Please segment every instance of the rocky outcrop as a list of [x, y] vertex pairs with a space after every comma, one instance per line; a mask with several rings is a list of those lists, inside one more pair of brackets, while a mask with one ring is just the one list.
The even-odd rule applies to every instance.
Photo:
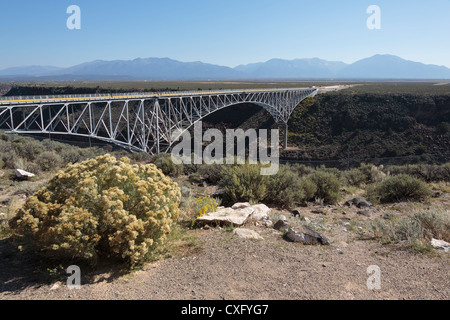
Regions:
[[19, 169], [16, 169], [16, 176], [20, 179], [27, 180], [31, 178], [35, 177], [35, 174]]
[[368, 208], [373, 207], [373, 204], [366, 200], [362, 198], [355, 198], [346, 202], [346, 205], [349, 206], [355, 205], [358, 208]]
[[241, 226], [246, 222], [254, 210], [250, 208], [235, 209], [229, 208], [218, 209], [216, 212], [206, 214], [205, 216], [197, 218], [196, 222], [200, 224], [230, 225]]
[[212, 213], [207, 213], [205, 216], [197, 218], [196, 222], [199, 224], [231, 225], [237, 226], [241, 226], [250, 220], [259, 221], [264, 225], [271, 225], [269, 218], [270, 208], [263, 204], [253, 205], [253, 206], [248, 203], [237, 203], [230, 208], [222, 208]]
[[301, 243], [307, 245], [329, 245], [328, 239], [319, 233], [313, 230], [309, 227], [304, 225], [297, 230], [291, 229], [284, 235], [285, 239], [289, 241]]
[[321, 234], [315, 231], [308, 226], [304, 225], [300, 226], [301, 227], [296, 227], [296, 230], [291, 227], [288, 222], [283, 220], [279, 220], [274, 226], [274, 230], [275, 229], [284, 233], [284, 238], [288, 241], [301, 243], [307, 245], [329, 245], [328, 239]]

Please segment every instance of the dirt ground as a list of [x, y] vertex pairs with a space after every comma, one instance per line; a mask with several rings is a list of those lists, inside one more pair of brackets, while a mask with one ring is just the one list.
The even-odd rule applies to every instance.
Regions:
[[[446, 300], [450, 298], [450, 254], [435, 250], [430, 253], [419, 253], [404, 245], [383, 245], [363, 236], [359, 226], [381, 213], [374, 212], [372, 217], [357, 216], [348, 210], [325, 207], [325, 214], [310, 213], [316, 208], [303, 209], [313, 223], [324, 225], [322, 233], [330, 240], [331, 246], [309, 246], [285, 241], [279, 231], [253, 224], [244, 226], [258, 231], [265, 240], [249, 240], [238, 238], [229, 230], [217, 228], [190, 230], [191, 236], [195, 236], [199, 248], [187, 254], [179, 254], [147, 265], [142, 269], [131, 274], [121, 275], [105, 267], [92, 274], [82, 277], [81, 289], [69, 291], [64, 280], [43, 281], [34, 273], [39, 262], [28, 259], [6, 240], [0, 241], [0, 299], [55, 299], [100, 300], [104, 299], [189, 300], [286, 300], [332, 299], [346, 300], [359, 299], [421, 299]], [[367, 286], [368, 266], [379, 266], [381, 273], [381, 289], [369, 290]], [[291, 223], [295, 225], [294, 217], [288, 217]], [[357, 221], [350, 226], [344, 221]]]

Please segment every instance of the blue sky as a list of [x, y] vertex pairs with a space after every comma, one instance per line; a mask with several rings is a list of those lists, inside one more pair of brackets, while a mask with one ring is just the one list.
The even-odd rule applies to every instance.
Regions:
[[[292, 59], [317, 57], [328, 60], [341, 61], [348, 63], [377, 54], [394, 54], [406, 59], [450, 67], [450, 0], [421, 1], [413, 0], [369, 0], [316, 0], [312, 1], [292, 0], [166, 0], [162, 1], [146, 0], [69, 0], [16, 0], [12, 1], [0, 0], [0, 33], [2, 38], [0, 48], [0, 69], [14, 66], [35, 65], [50, 65], [66, 67], [80, 63], [99, 59], [103, 60], [130, 59], [152, 57], [167, 57], [182, 61], [199, 61], [229, 66], [266, 61], [272, 58]], [[65, 24], [69, 16], [66, 12], [68, 5], [78, 5], [81, 9], [81, 30], [69, 30]], [[366, 12], [369, 5], [378, 5], [381, 9], [381, 30], [369, 30], [365, 24], [369, 16]]]

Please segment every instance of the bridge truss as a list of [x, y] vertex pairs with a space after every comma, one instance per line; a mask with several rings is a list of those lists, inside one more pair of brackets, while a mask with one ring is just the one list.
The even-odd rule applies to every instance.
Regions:
[[211, 91], [163, 93], [159, 94], [149, 93], [77, 96], [17, 97], [4, 97], [0, 99], [0, 128], [12, 133], [29, 134], [55, 134], [79, 136], [97, 139], [135, 151], [140, 151], [154, 154], [168, 151], [177, 139], [171, 136], [176, 131], [180, 135], [196, 123], [212, 113], [230, 106], [245, 103], [252, 103], [260, 106], [269, 112], [277, 123], [285, 130], [285, 147], [287, 143], [287, 123], [294, 109], [307, 97], [315, 96], [319, 89], [313, 87], [294, 89]]

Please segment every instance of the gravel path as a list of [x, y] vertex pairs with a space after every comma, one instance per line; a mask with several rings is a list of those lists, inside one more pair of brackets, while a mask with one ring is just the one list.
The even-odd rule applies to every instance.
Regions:
[[[400, 246], [384, 246], [371, 241], [356, 240], [348, 243], [332, 241], [332, 246], [317, 247], [285, 242], [278, 231], [253, 227], [265, 238], [259, 241], [241, 239], [224, 230], [215, 229], [191, 231], [202, 244], [202, 249], [186, 256], [178, 256], [149, 264], [143, 269], [132, 274], [118, 277], [109, 273], [99, 274], [87, 283], [83, 283], [80, 290], [69, 290], [62, 282], [37, 284], [33, 276], [32, 266], [11, 256], [0, 259], [0, 299], [132, 299], [169, 300], [173, 299], [190, 300], [246, 300], [250, 299], [263, 300], [284, 299], [288, 300], [313, 299], [450, 299], [449, 255], [444, 253], [432, 256], [413, 252]], [[381, 290], [368, 290], [366, 283], [368, 277], [366, 268], [375, 264], [381, 268]], [[6, 251], [6, 243], [0, 244], [0, 250]]]

